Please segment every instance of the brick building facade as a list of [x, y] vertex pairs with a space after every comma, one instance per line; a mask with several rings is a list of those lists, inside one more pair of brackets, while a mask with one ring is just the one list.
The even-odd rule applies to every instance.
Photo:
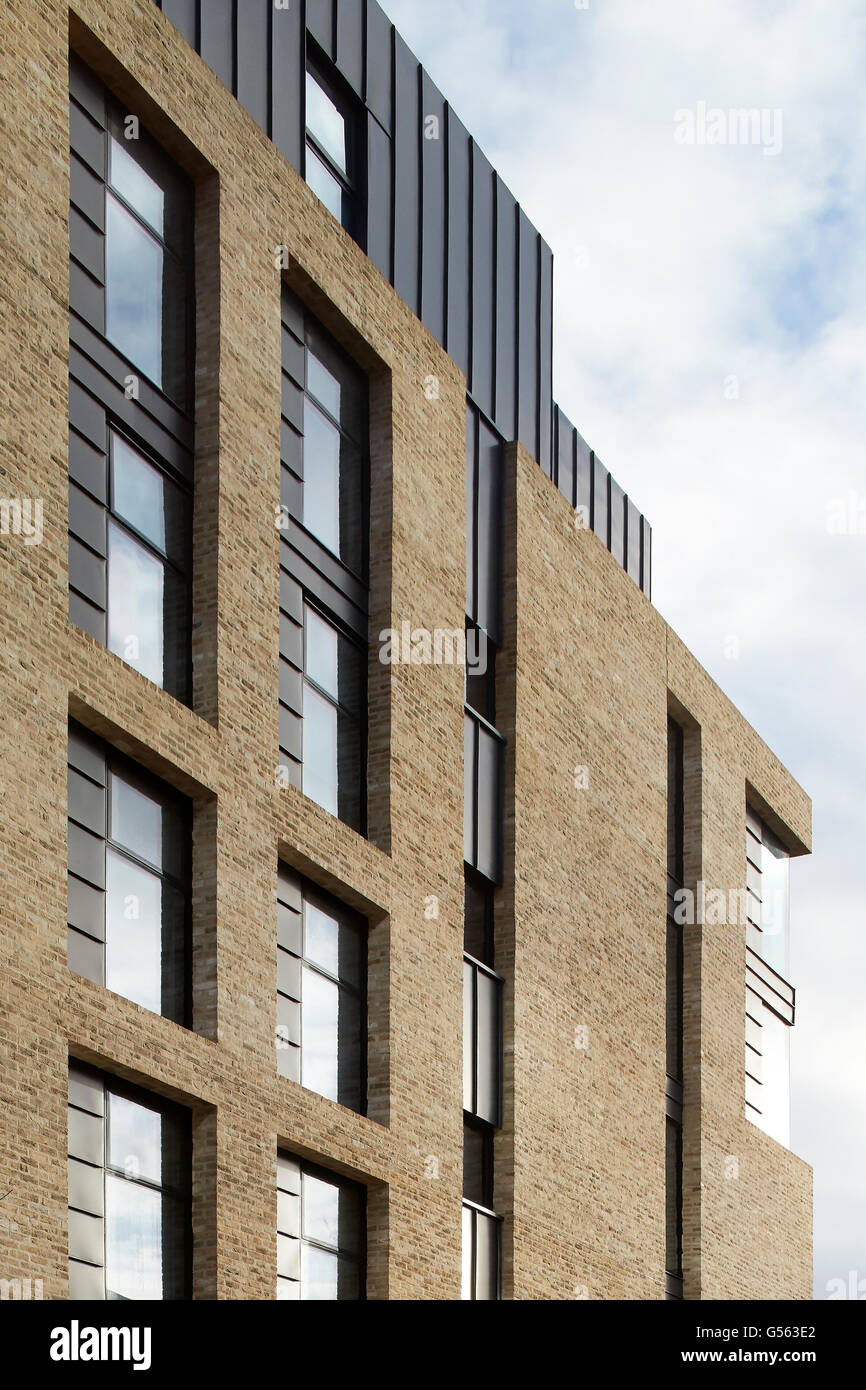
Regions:
[[[767, 1008], [787, 1025], [785, 970], [762, 962], [757, 922], [687, 923], [678, 938], [667, 922], [672, 823], [679, 825], [679, 886], [758, 894], [744, 849], [747, 819], [787, 855], [809, 852], [810, 801], [663, 621], [649, 600], [650, 528], [548, 397], [547, 250], [472, 146], [470, 183], [460, 182], [454, 119], [373, 3], [212, 5], [9, 0], [0, 19], [5, 170], [1, 492], [10, 504], [0, 543], [4, 928], [0, 937], [1, 1276], [42, 1281], [45, 1297], [502, 1299], [808, 1298], [811, 1280], [811, 1171], [759, 1123], [771, 1070]], [[467, 620], [491, 659], [469, 682], [459, 661], [380, 661], [386, 630], [462, 633]], [[163, 287], [155, 366], [141, 359], [152, 305], [116, 287], [138, 241], [142, 283], [155, 246]], [[187, 396], [169, 381], [170, 257], [188, 277]], [[405, 70], [421, 116], [443, 115], [448, 197], [427, 171], [423, 128], [400, 126]], [[123, 642], [146, 610], [151, 582], [162, 594], [157, 667]], [[307, 81], [306, 138], [294, 131], [280, 94]], [[185, 195], [195, 246], [173, 246], [169, 207]], [[41, 500], [42, 540], [15, 524], [14, 498]], [[456, 191], [484, 181], [467, 234]], [[318, 479], [334, 458], [334, 538]], [[481, 248], [484, 199], [492, 200], [495, 262]], [[402, 158], [422, 195], [414, 211], [399, 194]], [[672, 791], [669, 720], [680, 732], [679, 783]], [[347, 412], [354, 381], [365, 400], [362, 426]], [[336, 112], [343, 122], [345, 165], [331, 147]], [[332, 188], [343, 201], [345, 228], [324, 204]], [[364, 540], [356, 560], [343, 548], [353, 527]], [[387, 86], [371, 55], [386, 52]]]

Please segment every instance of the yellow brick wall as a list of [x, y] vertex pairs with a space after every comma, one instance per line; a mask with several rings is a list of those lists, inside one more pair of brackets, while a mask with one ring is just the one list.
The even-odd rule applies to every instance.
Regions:
[[[67, 622], [66, 561], [68, 151], [67, 8], [56, 0], [11, 0], [0, 15], [2, 158], [10, 189], [0, 224], [6, 274], [0, 323], [0, 494], [44, 499], [45, 542], [0, 541], [3, 930], [0, 934], [0, 1190], [0, 1275], [43, 1279], [46, 1299], [66, 1296], [66, 1072], [69, 1053], [191, 1105], [194, 1116], [195, 1293], [202, 1298], [274, 1297], [277, 1145], [331, 1165], [369, 1184], [369, 1294], [392, 1299], [458, 1298], [460, 1282], [462, 942], [462, 673], [455, 667], [380, 666], [377, 631], [410, 619], [415, 626], [461, 628], [464, 609], [464, 380], [454, 365], [154, 4], [74, 0], [72, 44], [196, 179], [198, 202], [194, 710], [184, 708]], [[520, 1298], [661, 1297], [664, 1259], [664, 987], [665, 719], [668, 687], [703, 728], [703, 876], [743, 874], [741, 821], [745, 777], [806, 844], [809, 803], [593, 536], [575, 531], [568, 505], [523, 451], [510, 450], [503, 705], [514, 794], [507, 802], [507, 863], [513, 871], [497, 906], [497, 944], [507, 972], [506, 1125], [497, 1140], [498, 1200], [505, 1215], [505, 1295]], [[277, 728], [280, 283], [275, 246], [289, 247], [291, 284], [372, 375], [370, 840], [364, 840], [293, 790], [275, 787]], [[65, 962], [66, 725], [71, 714], [195, 800], [195, 1031], [188, 1031], [69, 973]], [[742, 1103], [742, 942], [729, 936], [702, 942], [692, 1071], [695, 1136], [693, 1293], [721, 1297], [808, 1295], [809, 1170], [746, 1123]], [[359, 1117], [275, 1075], [276, 862], [279, 855], [367, 914], [371, 922], [370, 1115]], [[740, 1155], [740, 1180], [723, 1179], [725, 1154]], [[575, 766], [588, 767], [588, 788], [574, 788]], [[588, 1048], [574, 1047], [577, 1026], [588, 1026]], [[423, 392], [430, 373], [439, 379], [438, 400]], [[424, 915], [429, 894], [439, 898], [439, 917]]]

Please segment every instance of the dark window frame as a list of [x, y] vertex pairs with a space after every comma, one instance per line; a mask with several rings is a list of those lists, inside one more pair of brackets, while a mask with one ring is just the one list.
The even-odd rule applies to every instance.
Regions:
[[[70, 1079], [76, 1073], [100, 1085], [102, 1097], [102, 1162], [97, 1164], [68, 1152], [68, 1158], [102, 1174], [103, 1204], [102, 1224], [103, 1262], [101, 1267], [79, 1257], [68, 1257], [70, 1262], [101, 1270], [105, 1301], [114, 1301], [107, 1290], [107, 1262], [108, 1217], [105, 1196], [107, 1176], [114, 1176], [145, 1189], [158, 1192], [180, 1206], [182, 1225], [177, 1237], [177, 1254], [182, 1264], [182, 1293], [177, 1301], [191, 1300], [193, 1295], [193, 1261], [194, 1243], [192, 1217], [192, 1112], [185, 1106], [71, 1056], [68, 1065]], [[134, 1176], [110, 1161], [110, 1101], [111, 1094], [158, 1113], [176, 1126], [175, 1142], [178, 1148], [180, 1163], [188, 1179], [182, 1186]], [[95, 1115], [74, 1103], [70, 1097], [66, 1113], [74, 1110], [84, 1114]], [[67, 1202], [68, 1211], [93, 1215]]]
[[[365, 112], [357, 97], [311, 34], [306, 32], [305, 82], [302, 113], [304, 174], [305, 182], [307, 177], [307, 154], [309, 146], [342, 189], [344, 201], [340, 223], [362, 250], [366, 250], [367, 224], [364, 173], [367, 161]], [[347, 168], [345, 172], [336, 165], [307, 123], [306, 94], [306, 78], [308, 74], [338, 110], [344, 121]]]
[[[357, 1271], [358, 1299], [353, 1301], [367, 1301], [367, 1188], [365, 1184], [320, 1165], [308, 1161], [279, 1145], [277, 1155], [297, 1165], [299, 1170], [300, 1188], [298, 1195], [300, 1218], [298, 1234], [280, 1231], [277, 1217], [277, 1233], [298, 1241], [300, 1258], [304, 1247], [320, 1250], [354, 1265]], [[344, 1247], [331, 1245], [303, 1234], [303, 1184], [305, 1176], [323, 1181], [343, 1191], [351, 1192], [359, 1201], [359, 1242], [357, 1254]], [[299, 1300], [304, 1283], [300, 1275], [297, 1280], [277, 1274], [277, 1288], [281, 1282], [299, 1284]], [[288, 1191], [279, 1185], [279, 1162], [277, 1168], [277, 1191]]]
[[[109, 519], [183, 581], [183, 650], [168, 643], [165, 603], [160, 618], [164, 647], [164, 672], [160, 688], [189, 707], [192, 703], [193, 556], [192, 551], [193, 466], [192, 443], [195, 396], [196, 337], [195, 182], [151, 134], [144, 119], [128, 109], [74, 51], [70, 51], [70, 125], [70, 267], [70, 383], [103, 412], [104, 440], [70, 420], [70, 432], [78, 439], [77, 453], [103, 452], [102, 496], [94, 492], [83, 475], [69, 470], [70, 495], [80, 509], [92, 501], [104, 512], [101, 554], [70, 520], [69, 616], [108, 649], [107, 611]], [[175, 345], [181, 391], [176, 394], [157, 383], [107, 335], [108, 258], [108, 198], [112, 199], [182, 272], [185, 284], [185, 315], [179, 327], [183, 341]], [[185, 564], [163, 553], [112, 508], [112, 437], [123, 439], [182, 492], [187, 515], [183, 546]], [[162, 189], [166, 199], [179, 198], [186, 204], [177, 210], [178, 237], [157, 232], [112, 181], [110, 154], [112, 137], [122, 147], [137, 144], [139, 157], [129, 155]], [[124, 142], [123, 129], [127, 115], [138, 116], [139, 140]], [[126, 397], [121, 377], [124, 373], [140, 381], [140, 396]], [[168, 340], [167, 300], [161, 300], [162, 345]], [[190, 460], [186, 475], [168, 461], [173, 454]], [[98, 257], [87, 254], [88, 240], [99, 247]], [[159, 451], [165, 439], [167, 456]]]
[[[68, 767], [81, 777], [89, 781], [103, 796], [105, 829], [97, 838], [103, 843], [103, 862], [106, 866], [109, 848], [126, 861], [144, 870], [182, 896], [184, 907], [182, 931], [183, 977], [178, 993], [182, 1002], [181, 1019], [161, 1012], [157, 1015], [191, 1031], [193, 1018], [192, 957], [193, 841], [194, 808], [190, 800], [182, 793], [75, 721], [70, 721], [70, 729], [92, 745], [98, 745], [105, 771], [105, 786], [100, 788], [86, 772], [68, 762]], [[186, 870], [182, 877], [159, 869], [111, 836], [111, 778], [114, 771], [133, 784], [153, 789], [161, 805], [174, 804], [183, 825], [185, 842], [182, 852]], [[115, 993], [104, 981], [105, 953], [107, 945], [107, 876], [103, 890], [103, 941], [76, 927], [67, 926], [67, 940], [71, 931], [102, 946], [103, 980], [101, 987]], [[74, 817], [67, 806], [67, 820], [91, 835], [95, 834], [92, 828]], [[68, 868], [68, 875], [87, 886], [94, 886]]]
[[[466, 968], [471, 972], [472, 986], [472, 1029], [471, 1038], [462, 1040], [464, 1048], [470, 1047], [471, 1059], [470, 1107], [464, 1104], [464, 1116], [477, 1119], [494, 1127], [501, 1127], [503, 1111], [504, 1007], [504, 978], [495, 970], [464, 951], [463, 957], [464, 973], [464, 992], [466, 987]], [[479, 1070], [478, 1061], [481, 1048], [478, 1019], [478, 978], [480, 974], [495, 985], [496, 1012], [495, 1033], [493, 1041], [497, 1060], [495, 1086], [495, 1098], [492, 1116], [482, 1116], [478, 1110], [479, 1098]]]
[[[357, 1108], [339, 1100], [333, 1101], [356, 1114], [366, 1115], [368, 1103], [369, 1045], [368, 997], [369, 987], [369, 921], [356, 911], [287, 865], [280, 863], [278, 867], [278, 902], [280, 890], [280, 870], [295, 880], [293, 886], [301, 898], [300, 921], [301, 940], [299, 953], [277, 943], [277, 962], [280, 952], [298, 961], [301, 978], [304, 966], [355, 998], [359, 1007], [359, 1054], [357, 1058], [359, 1102]], [[306, 955], [306, 906], [308, 902], [357, 932], [361, 945], [360, 983], [354, 984], [344, 977], [336, 976]], [[303, 989], [298, 1000], [280, 990], [277, 983], [277, 995], [298, 1004], [301, 1034], [303, 1027]], [[303, 1041], [288, 1045], [297, 1051], [299, 1058], [299, 1077], [303, 1076]], [[299, 1079], [297, 1083], [314, 1094], [322, 1094]]]
[[[281, 366], [283, 390], [281, 457], [281, 509], [288, 521], [280, 536], [281, 597], [280, 690], [280, 765], [285, 766], [289, 784], [303, 791], [303, 692], [305, 684], [338, 711], [338, 728], [349, 720], [358, 730], [359, 786], [349, 800], [349, 814], [341, 814], [338, 795], [337, 817], [365, 837], [368, 823], [368, 712], [370, 504], [370, 414], [369, 376], [288, 286], [283, 283], [281, 301]], [[309, 459], [305, 458], [304, 403], [308, 398], [359, 459], [358, 477], [361, 575], [304, 526], [304, 481]], [[306, 675], [307, 640], [305, 614], [307, 607], [352, 645], [358, 657], [357, 715]], [[309, 387], [309, 360], [311, 355], [327, 364], [328, 355], [345, 365], [351, 396], [346, 414], [350, 427], [338, 420]]]
[[[366, 775], [368, 742], [366, 649], [353, 632], [312, 595], [304, 590], [303, 597], [304, 621], [302, 627], [303, 658], [302, 682], [335, 709], [337, 714], [337, 806], [336, 817], [365, 836], [367, 824], [367, 779]], [[308, 609], [312, 611], [355, 649], [359, 657], [360, 680], [358, 694], [358, 705], [360, 713], [356, 715], [307, 673], [307, 632], [306, 613]], [[340, 783], [339, 774], [341, 747], [341, 721], [349, 721], [358, 739], [358, 761], [360, 772], [360, 784], [358, 790], [358, 825], [340, 815]], [[302, 715], [301, 724], [301, 788], [303, 791], [304, 769], [304, 720]], [[338, 681], [339, 685], [339, 647], [338, 643]]]
[[470, 1290], [468, 1294], [468, 1301], [478, 1301], [479, 1270], [478, 1241], [478, 1223], [480, 1218], [488, 1223], [495, 1232], [495, 1245], [494, 1300], [483, 1301], [499, 1301], [502, 1297], [502, 1234], [504, 1223], [503, 1216], [468, 1199], [462, 1198], [462, 1211], [470, 1213], [470, 1225], [472, 1246], [470, 1260]]

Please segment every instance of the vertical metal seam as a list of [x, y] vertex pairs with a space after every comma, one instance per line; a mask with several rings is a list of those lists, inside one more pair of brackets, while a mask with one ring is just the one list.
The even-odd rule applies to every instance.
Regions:
[[442, 283], [443, 291], [443, 310], [442, 328], [443, 343], [446, 353], [449, 349], [450, 329], [449, 299], [450, 283], [450, 259], [451, 249], [450, 226], [450, 123], [451, 109], [448, 103], [444, 101], [443, 112], [444, 136], [443, 167], [443, 207], [444, 219]]
[[542, 275], [542, 241], [540, 233], [536, 231], [536, 273], [537, 277], [535, 310], [537, 339], [536, 350], [536, 372], [535, 435], [536, 458], [540, 461], [542, 457], [542, 343], [541, 320], [543, 296]]
[[474, 390], [474, 292], [475, 276], [474, 272], [475, 254], [475, 203], [474, 192], [475, 170], [475, 142], [471, 134], [468, 138], [469, 161], [468, 196], [468, 293], [467, 297], [468, 311], [467, 338], [468, 336], [467, 373], [470, 392]]
[[418, 212], [417, 223], [417, 263], [416, 286], [417, 317], [423, 321], [423, 276], [424, 220], [424, 147], [423, 122], [423, 91], [424, 71], [420, 63], [416, 59], [416, 113], [416, 133], [418, 168], [417, 179]]
[[391, 224], [390, 247], [390, 268], [389, 281], [394, 287], [396, 275], [397, 222], [396, 195], [397, 134], [396, 125], [397, 105], [396, 82], [396, 28], [392, 23], [390, 37], [390, 49], [389, 60], [390, 64], [391, 110], [390, 163], [391, 205], [390, 214]]
[[514, 376], [512, 434], [513, 440], [519, 438], [520, 371], [520, 285], [521, 281], [520, 270], [520, 207], [515, 199], [514, 216], [514, 244], [515, 248], [514, 261], [515, 276], [514, 281], [514, 321], [515, 325], [514, 342]]
[[491, 165], [490, 175], [492, 206], [492, 254], [491, 258], [492, 328], [491, 400], [491, 415], [494, 421], [498, 423], [498, 351], [498, 256], [499, 252], [498, 235], [498, 178]]

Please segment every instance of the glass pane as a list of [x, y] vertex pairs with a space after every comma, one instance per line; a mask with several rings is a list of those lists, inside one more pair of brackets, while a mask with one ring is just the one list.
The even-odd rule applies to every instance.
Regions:
[[110, 183], [139, 214], [159, 235], [163, 235], [165, 195], [163, 189], [142, 167], [122, 143], [110, 135]]
[[788, 1148], [790, 1143], [790, 1029], [779, 1017], [765, 1006], [762, 1012], [761, 1046], [762, 1050], [761, 1127], [766, 1133]]
[[306, 126], [321, 147], [343, 173], [347, 173], [346, 130], [345, 117], [309, 71], [306, 76]]
[[338, 673], [338, 648], [339, 636], [336, 630], [313, 610], [309, 607], [305, 607], [304, 614], [305, 618], [304, 625], [306, 646], [305, 661], [305, 673], [336, 700], [339, 696]]
[[496, 1300], [498, 1296], [499, 1242], [499, 1222], [480, 1213], [476, 1213], [476, 1285], [475, 1296], [476, 1300]]
[[464, 715], [464, 858], [471, 866], [476, 864], [475, 824], [476, 812], [475, 754], [477, 745], [477, 723], [468, 715]]
[[490, 1151], [491, 1136], [486, 1135], [482, 1130], [464, 1122], [463, 1137], [463, 1197], [479, 1205], [490, 1206], [492, 1199], [489, 1178], [491, 1156]]
[[339, 1271], [339, 1259], [336, 1253], [327, 1252], [304, 1244], [302, 1248], [301, 1263], [301, 1299], [308, 1301], [336, 1301], [338, 1297]]
[[338, 1032], [340, 1003], [338, 986], [316, 972], [305, 967], [302, 973], [302, 1037], [301, 1050], [302, 1084], [331, 1100], [338, 1101]]
[[158, 385], [162, 385], [162, 339], [163, 251], [161, 246], [111, 194], [106, 195], [106, 335], [117, 349]]
[[106, 913], [105, 984], [107, 988], [157, 1013], [161, 1011], [162, 980], [161, 937], [162, 884], [159, 877], [133, 863], [109, 847], [106, 857]]
[[303, 792], [332, 814], [337, 815], [337, 709], [305, 682], [303, 700], [303, 724], [302, 728], [303, 748], [302, 786]]
[[500, 1051], [499, 1046], [499, 1000], [501, 987], [500, 983], [478, 970], [476, 979], [477, 997], [477, 1081], [476, 1111], [479, 1116], [493, 1124], [499, 1124]]
[[341, 435], [339, 480], [340, 490], [340, 518], [339, 522], [340, 544], [340, 556], [345, 564], [357, 572], [361, 572], [364, 550], [362, 492], [362, 461], [358, 449]]
[[461, 1300], [472, 1300], [473, 1238], [474, 1213], [470, 1208], [462, 1207], [462, 1265]]
[[762, 849], [761, 920], [762, 935], [760, 953], [765, 962], [787, 979], [788, 968], [789, 857], [782, 847], [772, 840], [768, 841], [768, 835], [766, 831]]
[[500, 865], [502, 745], [482, 727], [478, 727], [477, 829], [478, 838], [477, 851], [477, 867], [491, 879], [498, 880]]
[[305, 325], [305, 336], [307, 348], [307, 388], [338, 421], [342, 431], [347, 434], [361, 447], [367, 447], [367, 381], [363, 371], [344, 354], [327, 334], [310, 318]]
[[118, 773], [112, 772], [110, 776], [110, 837], [158, 869], [163, 868], [163, 808], [159, 801], [138, 788]]
[[164, 671], [164, 632], [163, 625], [164, 573], [162, 563], [128, 533], [110, 521], [108, 531], [108, 647], [128, 664], [156, 684], [162, 686]]
[[130, 1178], [143, 1179], [157, 1183], [162, 1182], [162, 1142], [163, 1120], [161, 1112], [143, 1105], [126, 1097], [109, 1092], [108, 1129], [109, 1141], [108, 1148], [109, 1164], [124, 1171]]
[[314, 1240], [337, 1249], [340, 1243], [340, 1185], [305, 1171], [303, 1178], [303, 1235], [305, 1239]]
[[491, 923], [492, 911], [492, 885], [485, 884], [467, 873], [465, 883], [464, 914], [464, 949], [466, 953], [492, 967], [493, 959]]
[[344, 192], [341, 183], [319, 157], [308, 143], [306, 149], [306, 181], [313, 192], [328, 209], [339, 223], [343, 223], [343, 210]]
[[339, 380], [317, 356], [308, 345], [307, 352], [307, 389], [335, 419], [340, 420], [341, 385]]
[[112, 510], [132, 525], [158, 548], [166, 551], [165, 498], [163, 475], [119, 435], [112, 435]]
[[163, 1296], [162, 1247], [162, 1201], [160, 1193], [109, 1173], [106, 1177], [106, 1288], [108, 1298], [143, 1300], [161, 1300]]
[[475, 968], [464, 960], [463, 972], [463, 1108], [472, 1114], [475, 1108], [474, 1075], [475, 1040], [474, 1015], [474, 986]]
[[303, 525], [335, 554], [339, 554], [339, 498], [340, 436], [338, 430], [321, 412], [309, 398], [304, 399], [304, 458]]
[[682, 1271], [681, 1242], [681, 1129], [672, 1119], [667, 1118], [666, 1123], [666, 1271], [679, 1275]]
[[332, 915], [327, 913], [309, 901], [305, 901], [305, 943], [304, 954], [306, 958], [336, 976], [340, 974], [340, 922]]

